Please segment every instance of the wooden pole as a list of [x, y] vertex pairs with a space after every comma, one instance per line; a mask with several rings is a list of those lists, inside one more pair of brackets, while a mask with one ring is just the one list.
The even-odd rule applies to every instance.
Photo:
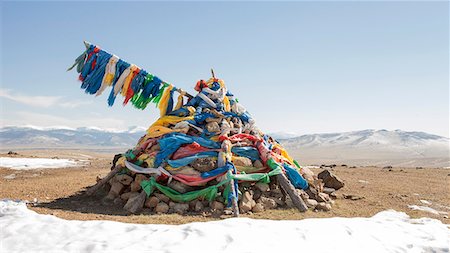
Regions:
[[103, 178], [99, 181], [93, 186], [89, 188], [86, 192], [87, 195], [90, 196], [93, 194], [105, 184], [116, 174], [120, 171], [121, 167], [116, 166], [116, 163], [118, 159], [123, 155], [119, 154], [116, 154], [112, 162], [112, 166], [111, 168], [112, 170]]
[[294, 205], [300, 212], [304, 212], [308, 210], [307, 206], [301, 197], [300, 197], [295, 188], [288, 179], [284, 173], [282, 173], [277, 175], [277, 178], [279, 183], [281, 187], [290, 197]]
[[[225, 140], [222, 144], [222, 150], [223, 151], [219, 152], [219, 156], [224, 155], [225, 155], [225, 160], [221, 159], [218, 159], [218, 167], [220, 167], [225, 166], [226, 162], [232, 162], [231, 159], [231, 148], [232, 144], [229, 140]], [[230, 183], [231, 191], [232, 192], [234, 196], [232, 202], [233, 215], [238, 218], [239, 214], [238, 197], [236, 193], [237, 189], [235, 189], [235, 183], [234, 179], [231, 179]]]
[[105, 184], [116, 174], [120, 171], [121, 168], [119, 167], [115, 167], [107, 176], [103, 178], [99, 181], [93, 186], [89, 188], [86, 192], [87, 195], [90, 196], [93, 194]]
[[214, 71], [211, 67], [211, 73], [213, 78], [215, 79], [216, 78], [215, 75]]
[[86, 41], [83, 41], [84, 44], [87, 50], [90, 46], [92, 44]]

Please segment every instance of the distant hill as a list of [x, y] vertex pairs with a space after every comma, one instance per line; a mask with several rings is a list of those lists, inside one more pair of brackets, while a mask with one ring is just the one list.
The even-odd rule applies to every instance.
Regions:
[[[351, 132], [318, 134], [311, 134], [294, 137], [296, 135], [289, 133], [276, 133], [271, 135], [282, 143], [293, 157], [299, 160], [301, 164], [344, 163], [351, 165], [383, 165], [412, 166], [425, 166], [446, 167], [450, 166], [450, 140], [444, 137], [421, 132], [408, 132], [400, 130], [391, 131], [385, 130], [364, 130]], [[0, 137], [1, 149], [40, 148], [85, 148], [105, 150], [110, 149], [117, 149], [124, 150], [134, 147], [140, 137], [145, 134], [145, 128], [139, 127], [131, 127], [125, 131], [110, 131], [97, 128], [79, 128], [73, 129], [65, 127], [44, 128], [32, 127], [2, 127], [0, 131]]]
[[3, 148], [56, 148], [60, 147], [71, 148], [131, 148], [136, 144], [140, 137], [145, 134], [145, 129], [138, 127], [131, 127], [125, 131], [110, 131], [97, 128], [88, 128], [86, 127], [73, 129], [69, 128], [49, 128], [27, 127], [4, 127], [0, 129], [0, 142]]
[[410, 132], [399, 130], [392, 131], [384, 130], [363, 130], [358, 131], [339, 133], [316, 134], [304, 135], [292, 138], [284, 139], [280, 139], [280, 141], [290, 153], [304, 163], [310, 163], [343, 162], [361, 165], [385, 165], [410, 166], [427, 166], [446, 167], [450, 166], [450, 143], [448, 138], [422, 132]]

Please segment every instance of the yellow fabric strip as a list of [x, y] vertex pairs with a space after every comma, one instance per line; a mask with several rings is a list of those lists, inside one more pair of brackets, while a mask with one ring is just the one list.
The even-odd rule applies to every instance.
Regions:
[[159, 102], [160, 115], [162, 118], [162, 116], [166, 115], [167, 108], [170, 97], [171, 90], [173, 89], [173, 85], [169, 85], [164, 91], [162, 96]]
[[225, 96], [223, 102], [224, 106], [224, 110], [227, 112], [230, 112], [231, 110], [230, 102], [227, 96]]

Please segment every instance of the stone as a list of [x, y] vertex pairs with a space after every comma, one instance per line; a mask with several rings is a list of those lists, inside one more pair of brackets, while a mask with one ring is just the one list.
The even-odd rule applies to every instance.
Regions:
[[[363, 199], [365, 197], [349, 194], [343, 194], [343, 198], [345, 199], [349, 199], [354, 201]], [[404, 199], [402, 198], [401, 198], [402, 200]]]
[[[112, 194], [108, 193], [103, 199], [102, 201], [106, 203], [107, 203], [114, 200], [114, 199], [118, 197]], [[120, 198], [119, 196], [118, 198]]]
[[256, 213], [261, 212], [265, 211], [264, 210], [264, 207], [262, 203], [256, 203], [256, 205], [252, 208], [252, 212]]
[[156, 207], [159, 202], [159, 199], [157, 197], [153, 196], [149, 198], [145, 201], [144, 206], [149, 208], [153, 208]]
[[330, 198], [333, 199], [337, 199], [337, 197], [336, 192], [333, 192], [329, 194]]
[[158, 198], [161, 202], [169, 203], [170, 200], [169, 197], [165, 196], [164, 194], [158, 193], [154, 193], [153, 195]]
[[323, 190], [323, 192], [329, 195], [337, 190], [333, 189], [335, 188], [324, 187]]
[[173, 208], [174, 207], [176, 203], [172, 201], [170, 201], [168, 205], [169, 205], [170, 208]]
[[206, 124], [206, 130], [211, 133], [215, 133], [220, 131], [220, 127], [218, 123], [214, 121], [212, 122], [210, 122]]
[[305, 191], [308, 195], [310, 199], [313, 199], [319, 201], [319, 197], [318, 192], [315, 188], [311, 187], [310, 187], [306, 190]]
[[271, 198], [276, 202], [278, 206], [282, 206], [286, 205], [285, 201], [281, 198], [271, 197], [269, 198]]
[[217, 201], [213, 201], [210, 206], [212, 208], [210, 209], [222, 211], [224, 210], [224, 204], [221, 202]]
[[262, 192], [266, 192], [270, 190], [269, 184], [265, 183], [264, 183], [259, 182], [255, 184], [255, 187], [261, 191]]
[[201, 212], [203, 210], [204, 206], [201, 201], [197, 201], [195, 204], [194, 209], [195, 212]]
[[250, 191], [245, 191], [243, 194], [242, 199], [240, 205], [241, 212], [244, 213], [249, 212], [256, 204], [257, 203], [253, 200], [253, 196]]
[[253, 167], [260, 168], [264, 168], [264, 167], [263, 163], [259, 160], [255, 160], [253, 163]]
[[300, 170], [300, 173], [305, 180], [309, 183], [310, 183], [310, 184], [314, 182], [315, 178], [315, 174], [310, 169], [306, 167], [302, 167]]
[[188, 211], [189, 207], [189, 204], [185, 203], [175, 203], [175, 204], [172, 208], [174, 212], [179, 214], [183, 214]]
[[309, 195], [303, 190], [299, 189], [296, 189], [297, 192], [300, 197], [304, 200], [309, 199]]
[[315, 209], [318, 204], [318, 202], [316, 200], [312, 199], [307, 199], [305, 202], [308, 207], [312, 209]]
[[127, 192], [125, 193], [124, 193], [119, 197], [123, 200], [127, 200], [136, 196], [140, 194], [137, 192]]
[[159, 214], [162, 213], [167, 213], [169, 210], [169, 205], [163, 202], [159, 202], [155, 208], [155, 212]]
[[116, 197], [120, 195], [124, 188], [124, 185], [119, 182], [114, 182], [111, 186], [110, 190], [108, 194], [109, 195]]
[[141, 182], [145, 180], [148, 180], [147, 176], [146, 176], [142, 174], [136, 174], [135, 178], [134, 176], [134, 181], [130, 184], [131, 190], [132, 192], [136, 192], [140, 190], [141, 188]]
[[129, 212], [134, 213], [136, 213], [140, 211], [144, 205], [145, 200], [145, 196], [142, 200], [140, 197], [140, 195], [139, 193], [135, 193], [135, 194], [130, 196], [123, 208]]
[[321, 201], [319, 202], [326, 202], [330, 201], [330, 199], [329, 195], [323, 192], [321, 192], [318, 194]]
[[140, 182], [134, 181], [130, 184], [130, 191], [133, 192], [138, 192], [141, 188]]
[[194, 161], [189, 165], [200, 172], [205, 172], [210, 171], [216, 168], [217, 168], [217, 159], [212, 157], [206, 157], [204, 158], [199, 158]]
[[130, 176], [125, 174], [119, 174], [121, 175], [116, 175], [116, 177], [117, 181], [124, 185], [130, 185], [133, 180], [134, 179]]
[[318, 174], [318, 178], [321, 179], [322, 179], [323, 182], [325, 187], [334, 188], [332, 189], [338, 190], [343, 187], [344, 187], [345, 184], [344, 183], [341, 179], [328, 170], [324, 170]]
[[[263, 192], [262, 192], [258, 189], [257, 188], [253, 190], [253, 198], [255, 201], [259, 199], [263, 194]], [[264, 193], [267, 194], [267, 193], [268, 192]]]
[[185, 193], [189, 191], [191, 191], [192, 188], [191, 187], [180, 182], [175, 180], [173, 180], [167, 185], [171, 188], [179, 192], [180, 193]]
[[258, 203], [261, 203], [264, 207], [264, 209], [275, 209], [277, 206], [277, 204], [275, 200], [273, 199], [262, 196], [258, 201]]
[[316, 207], [317, 210], [324, 211], [330, 211], [332, 207], [331, 206], [331, 205], [327, 203], [321, 202], [322, 203], [318, 203], [318, 205]]
[[237, 166], [250, 167], [253, 165], [250, 159], [246, 157], [242, 157], [234, 156], [232, 157], [232, 161], [236, 167]]
[[114, 199], [113, 203], [117, 205], [123, 206], [125, 203], [123, 199], [119, 197], [118, 197]]

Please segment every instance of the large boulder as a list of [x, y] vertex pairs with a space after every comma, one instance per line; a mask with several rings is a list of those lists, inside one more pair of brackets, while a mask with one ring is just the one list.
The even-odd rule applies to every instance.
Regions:
[[318, 178], [321, 179], [322, 179], [323, 182], [325, 187], [332, 188], [336, 190], [340, 189], [340, 188], [344, 187], [345, 184], [344, 183], [341, 179], [328, 170], [324, 170], [318, 174]]

